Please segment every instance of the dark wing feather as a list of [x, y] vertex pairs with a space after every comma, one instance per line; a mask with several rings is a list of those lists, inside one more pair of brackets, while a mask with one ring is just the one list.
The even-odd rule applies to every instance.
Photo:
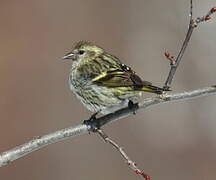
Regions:
[[99, 85], [110, 87], [121, 87], [132, 86], [133, 84], [133, 82], [131, 81], [129, 73], [127, 73], [120, 71], [114, 70], [116, 71], [109, 71], [92, 79], [92, 83], [93, 82]]
[[[106, 63], [110, 64], [110, 69], [109, 69], [106, 71], [99, 74], [92, 79], [92, 82], [102, 86], [113, 87], [131, 87], [136, 89], [137, 88], [141, 88], [145, 86], [150, 86], [151, 84], [150, 82], [144, 81], [137, 75], [135, 73], [131, 68], [124, 64], [116, 57], [106, 53], [99, 57], [105, 61], [104, 63]], [[111, 64], [113, 65], [115, 66], [111, 66]]]
[[141, 88], [145, 86], [151, 85], [151, 83], [146, 81], [142, 81], [142, 79], [137, 75], [134, 72], [130, 71], [124, 71], [121, 69], [115, 69], [117, 70], [109, 71], [108, 71], [104, 73], [99, 75], [92, 79], [92, 83], [93, 82], [99, 85], [110, 87], [132, 87], [136, 89], [137, 88]]

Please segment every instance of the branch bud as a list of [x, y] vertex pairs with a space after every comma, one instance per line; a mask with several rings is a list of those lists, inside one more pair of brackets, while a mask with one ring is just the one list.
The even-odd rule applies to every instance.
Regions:
[[213, 7], [210, 12], [213, 13], [215, 13], [216, 11], [216, 7]]

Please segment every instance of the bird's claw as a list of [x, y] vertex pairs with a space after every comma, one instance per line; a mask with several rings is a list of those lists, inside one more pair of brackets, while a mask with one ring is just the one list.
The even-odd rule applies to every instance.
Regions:
[[94, 132], [96, 132], [99, 128], [100, 130], [100, 124], [98, 120], [97, 122], [97, 117], [96, 119], [97, 114], [101, 111], [97, 112], [91, 115], [91, 116], [88, 120], [84, 120], [83, 123], [83, 124], [91, 126], [91, 131]]
[[135, 116], [137, 108], [138, 107], [138, 103], [134, 103], [132, 100], [129, 100], [128, 104], [128, 108], [132, 110], [133, 110], [133, 113]]

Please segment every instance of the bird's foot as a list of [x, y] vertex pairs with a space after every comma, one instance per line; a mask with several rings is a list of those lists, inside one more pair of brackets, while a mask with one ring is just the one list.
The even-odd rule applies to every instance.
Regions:
[[91, 127], [91, 131], [94, 132], [96, 132], [99, 128], [100, 130], [100, 125], [99, 120], [98, 122], [96, 117], [97, 115], [100, 111], [99, 111], [95, 113], [91, 115], [91, 116], [88, 120], [84, 120], [83, 123], [83, 124], [88, 125], [92, 126]]
[[138, 103], [135, 103], [131, 100], [129, 100], [128, 104], [128, 108], [132, 110], [133, 110], [133, 113], [135, 116], [136, 112], [137, 108], [138, 110]]

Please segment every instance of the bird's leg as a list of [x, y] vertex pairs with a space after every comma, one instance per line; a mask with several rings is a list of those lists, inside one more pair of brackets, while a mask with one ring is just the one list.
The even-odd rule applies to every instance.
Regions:
[[136, 112], [136, 111], [138, 107], [138, 103], [135, 103], [131, 100], [129, 100], [128, 104], [128, 108], [132, 110], [133, 110], [133, 113], [135, 116]]
[[92, 131], [95, 132], [98, 130], [96, 129], [100, 129], [100, 123], [98, 122], [96, 117], [97, 115], [100, 111], [99, 111], [97, 112], [96, 112], [93, 114], [91, 116], [88, 120], [84, 120], [83, 123], [83, 124], [88, 125], [90, 125], [92, 127]]

